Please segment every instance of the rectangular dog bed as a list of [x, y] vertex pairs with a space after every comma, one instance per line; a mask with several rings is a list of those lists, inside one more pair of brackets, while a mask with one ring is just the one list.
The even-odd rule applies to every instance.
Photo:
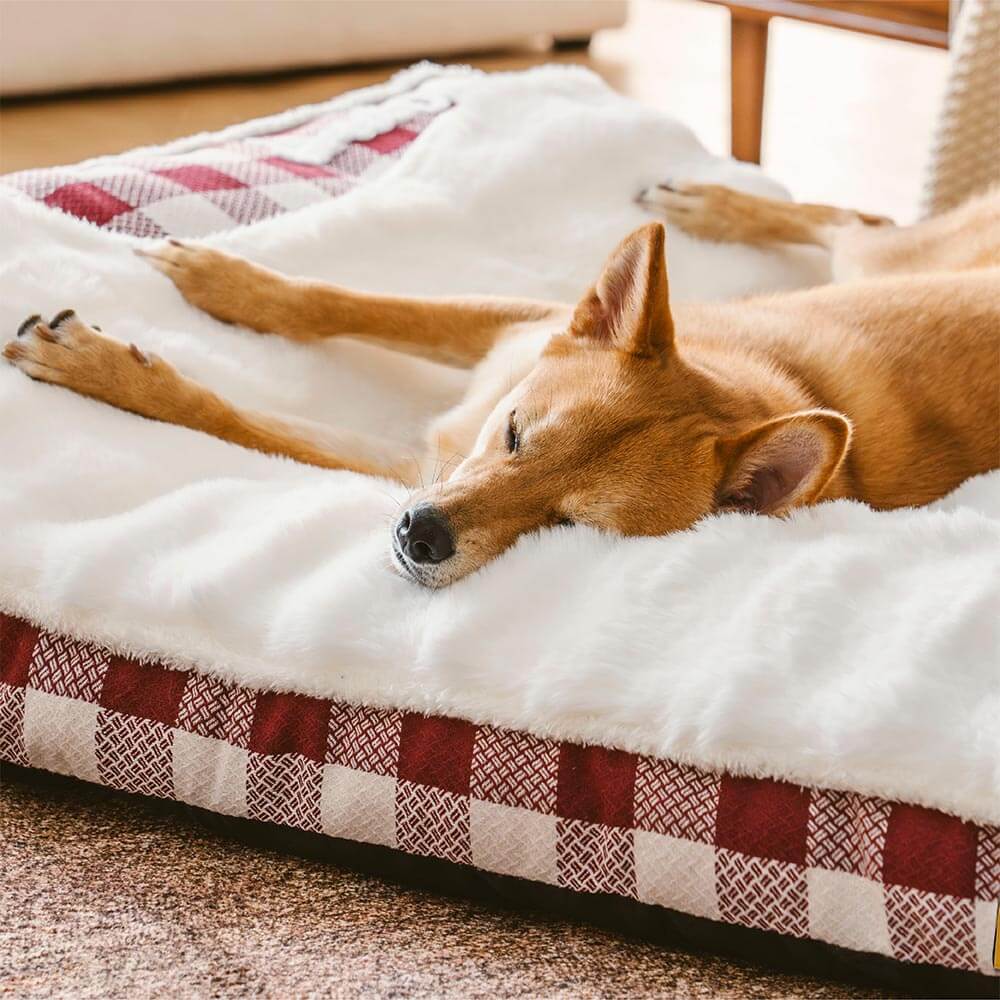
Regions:
[[[758, 944], [795, 942], [956, 991], [995, 995], [993, 943], [1000, 886], [1000, 785], [995, 618], [1000, 476], [979, 477], [930, 509], [882, 514], [842, 501], [780, 521], [725, 515], [671, 538], [616, 540], [582, 528], [530, 538], [473, 578], [433, 595], [393, 575], [387, 557], [387, 521], [406, 492], [392, 484], [297, 466], [108, 408], [0, 371], [0, 520], [0, 758], [267, 824], [550, 888], [615, 909], [627, 902], [665, 924], [681, 915], [726, 942], [727, 928], [747, 928]], [[711, 179], [781, 194], [752, 169], [708, 157], [686, 130], [615, 96], [582, 70], [550, 70], [493, 78], [425, 66], [372, 91], [159, 149], [1, 179], [3, 321], [12, 332], [24, 315], [72, 306], [111, 335], [151, 347], [238, 402], [395, 433], [416, 428], [464, 389], [464, 374], [346, 342], [307, 348], [223, 327], [192, 309], [129, 252], [140, 239], [193, 234], [273, 266], [346, 284], [409, 293], [484, 291], [574, 299], [620, 235], [647, 218], [632, 196], [665, 176]], [[668, 253], [675, 297], [721, 297], [821, 280], [824, 262], [808, 254], [701, 245], [671, 232]]]

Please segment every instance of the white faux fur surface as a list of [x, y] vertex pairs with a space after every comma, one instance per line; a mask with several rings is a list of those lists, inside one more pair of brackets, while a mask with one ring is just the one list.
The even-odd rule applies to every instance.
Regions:
[[[153, 423], [28, 379], [4, 365], [0, 377], [0, 608], [114, 648], [274, 688], [445, 713], [722, 768], [917, 802], [985, 822], [1000, 823], [1000, 573], [1000, 473], [972, 480], [932, 509], [879, 513], [850, 502], [827, 504], [782, 521], [731, 514], [667, 538], [619, 540], [579, 527], [528, 537], [486, 569], [444, 591], [427, 592], [393, 574], [388, 557], [388, 527], [406, 491], [393, 484], [265, 457], [180, 428]], [[397, 293], [487, 292], [574, 299], [596, 275], [604, 256], [625, 232], [650, 218], [631, 198], [664, 178], [712, 179], [773, 193], [777, 188], [750, 168], [710, 158], [686, 129], [611, 93], [584, 70], [549, 69], [511, 76], [449, 78], [458, 105], [434, 123], [390, 172], [342, 199], [205, 241], [286, 271]], [[0, 324], [11, 337], [24, 316], [72, 307], [111, 335], [150, 348], [237, 402], [418, 440], [425, 418], [461, 393], [465, 375], [345, 341], [309, 348], [220, 325], [184, 303], [170, 283], [131, 254], [133, 242], [7, 195], [0, 197]], [[672, 293], [678, 298], [719, 297], [816, 281], [823, 269], [814, 257], [697, 243], [668, 233]]]

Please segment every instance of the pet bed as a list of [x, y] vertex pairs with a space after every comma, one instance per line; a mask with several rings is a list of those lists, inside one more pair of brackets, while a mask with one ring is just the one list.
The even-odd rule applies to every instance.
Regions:
[[[930, 509], [878, 514], [851, 502], [830, 503], [783, 521], [726, 514], [671, 538], [616, 540], [579, 528], [527, 538], [485, 570], [441, 593], [425, 592], [390, 572], [387, 525], [405, 491], [393, 484], [298, 466], [144, 420], [0, 370], [0, 520], [0, 758], [322, 837], [545, 886], [612, 910], [644, 906], [655, 924], [699, 921], [701, 944], [746, 927], [761, 955], [793, 941], [962, 992], [997, 994], [992, 952], [1000, 885], [1000, 765], [995, 566], [1000, 544], [1000, 475], [978, 477]], [[425, 66], [370, 91], [158, 149], [0, 179], [2, 322], [12, 332], [25, 314], [72, 306], [111, 335], [152, 348], [241, 403], [399, 434], [457, 398], [465, 375], [346, 341], [309, 348], [226, 328], [193, 310], [129, 252], [139, 239], [187, 234], [297, 273], [397, 293], [494, 292], [574, 299], [620, 235], [648, 218], [631, 197], [666, 176], [713, 180], [780, 195], [755, 169], [709, 157], [687, 130], [616, 96], [583, 70], [550, 69], [494, 78]], [[822, 280], [824, 261], [811, 253], [702, 245], [670, 232], [671, 285], [676, 298], [719, 297]]]

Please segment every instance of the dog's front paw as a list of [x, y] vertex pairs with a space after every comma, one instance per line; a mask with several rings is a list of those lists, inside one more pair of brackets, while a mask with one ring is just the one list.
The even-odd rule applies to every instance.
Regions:
[[687, 228], [691, 223], [710, 210], [713, 192], [725, 190], [712, 186], [669, 181], [649, 187], [642, 191], [637, 200], [641, 204], [658, 211], [667, 216], [668, 221], [683, 228]]
[[87, 325], [71, 310], [64, 310], [45, 323], [38, 314], [31, 316], [19, 326], [16, 337], [4, 346], [2, 354], [11, 364], [33, 379], [67, 388], [121, 407], [140, 411], [143, 398], [159, 383], [173, 376], [173, 370], [154, 355], [145, 353], [133, 344], [127, 345], [102, 335], [97, 327]]
[[223, 322], [246, 325], [256, 329], [254, 319], [260, 310], [257, 305], [274, 282], [274, 274], [248, 261], [211, 248], [171, 239], [150, 249], [138, 248], [134, 251], [171, 280], [188, 302]]
[[3, 347], [3, 355], [9, 362], [33, 379], [57, 384], [65, 384], [75, 368], [79, 367], [81, 350], [85, 353], [88, 335], [99, 336], [78, 319], [74, 310], [63, 310], [46, 323], [38, 314], [30, 316], [18, 327], [16, 339], [10, 341]]

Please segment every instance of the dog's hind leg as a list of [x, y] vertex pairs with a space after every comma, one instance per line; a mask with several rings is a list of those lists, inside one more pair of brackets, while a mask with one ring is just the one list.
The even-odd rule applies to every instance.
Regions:
[[417, 299], [360, 293], [318, 281], [291, 278], [246, 260], [213, 249], [172, 240], [153, 249], [136, 251], [171, 279], [188, 301], [220, 320], [248, 327], [262, 333], [274, 333], [303, 342], [341, 335], [358, 336], [383, 346], [461, 367], [471, 367], [489, 352], [496, 341], [513, 328], [544, 321], [569, 312], [567, 307], [547, 303], [486, 298]]
[[789, 202], [754, 195], [717, 185], [662, 185], [646, 190], [641, 197], [642, 203], [662, 210], [670, 222], [695, 237], [718, 242], [737, 242], [757, 246], [772, 246], [784, 243], [814, 245], [833, 249], [842, 228], [892, 227], [891, 221], [882, 217], [826, 205]]
[[695, 237], [723, 242], [740, 242], [763, 247], [786, 243], [815, 245], [831, 250], [834, 280], [841, 281], [881, 275], [963, 270], [1000, 264], [1000, 187], [947, 213], [907, 227], [896, 227], [883, 218], [831, 206], [778, 201], [712, 185], [662, 185], [644, 192], [642, 202], [661, 209], [672, 223]]
[[1000, 186], [992, 191], [972, 199], [950, 211], [906, 227], [878, 229], [845, 228], [838, 233], [833, 248], [834, 272], [839, 281], [848, 278], [966, 270], [1000, 266]]
[[2, 353], [11, 363], [33, 379], [60, 386], [145, 417], [202, 432], [243, 447], [329, 469], [341, 469], [396, 479], [413, 486], [420, 480], [419, 459], [400, 446], [374, 437], [294, 419], [285, 419], [239, 408], [179, 372], [159, 357], [104, 336], [82, 322], [70, 309], [44, 324], [38, 316], [30, 317], [19, 329], [17, 339], [7, 342]]

